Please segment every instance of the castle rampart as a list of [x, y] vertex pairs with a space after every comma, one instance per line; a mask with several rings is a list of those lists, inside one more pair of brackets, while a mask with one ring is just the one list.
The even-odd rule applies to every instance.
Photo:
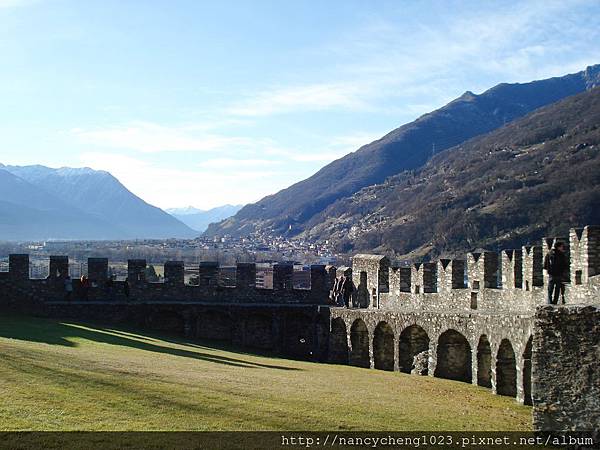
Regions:
[[[199, 279], [198, 285], [184, 284], [184, 269], [182, 261], [169, 261], [164, 264], [164, 280], [160, 282], [148, 282], [145, 276], [147, 264], [145, 259], [132, 259], [128, 261], [127, 281], [109, 281], [108, 272], [108, 260], [104, 258], [88, 258], [88, 274], [90, 286], [86, 294], [87, 299], [94, 301], [152, 302], [186, 301], [191, 302], [240, 303], [291, 304], [327, 304], [328, 290], [327, 274], [323, 265], [311, 265], [311, 289], [298, 289], [293, 287], [293, 266], [289, 264], [276, 264], [273, 269], [273, 289], [255, 287], [256, 267], [254, 263], [239, 263], [236, 268], [236, 286], [223, 286], [218, 283], [219, 265], [215, 262], [201, 262], [198, 267]], [[4, 302], [18, 306], [19, 301], [28, 300], [38, 301], [43, 303], [66, 300], [65, 279], [68, 273], [68, 256], [50, 256], [50, 275], [44, 279], [29, 279], [29, 255], [9, 255], [9, 272], [0, 273], [0, 284], [5, 294]], [[74, 293], [71, 300], [81, 300], [82, 287], [79, 280], [73, 280]]]
[[[127, 281], [108, 281], [108, 260], [94, 257], [88, 261], [89, 291], [83, 300], [78, 279], [73, 281], [74, 292], [70, 302], [65, 299], [64, 278], [68, 272], [67, 257], [51, 257], [48, 279], [29, 279], [28, 255], [10, 255], [8, 273], [0, 273], [1, 306], [52, 316], [127, 323], [181, 334], [195, 338], [222, 340], [250, 347], [270, 350], [293, 357], [452, 379], [487, 387], [497, 394], [511, 396], [535, 407], [537, 428], [555, 426], [572, 429], [588, 425], [584, 416], [597, 404], [580, 398], [593, 394], [589, 379], [598, 384], [595, 373], [560, 368], [563, 358], [567, 368], [585, 363], [587, 355], [599, 355], [597, 309], [580, 306], [600, 304], [600, 227], [588, 227], [570, 231], [568, 245], [570, 265], [565, 307], [547, 306], [547, 281], [542, 261], [558, 238], [544, 238], [540, 245], [511, 250], [468, 254], [465, 258], [396, 266], [384, 255], [355, 255], [352, 267], [311, 266], [310, 289], [294, 289], [292, 264], [278, 264], [273, 267], [273, 289], [256, 288], [256, 265], [240, 262], [235, 269], [235, 287], [220, 285], [218, 263], [204, 262], [198, 266], [198, 285], [185, 285], [182, 261], [165, 262], [163, 283], [145, 280], [146, 260], [129, 260]], [[329, 292], [337, 276], [351, 277], [355, 288], [350, 308], [329, 305]], [[554, 401], [566, 402], [572, 396], [579, 408], [549, 408]], [[575, 341], [561, 342], [567, 332], [584, 343], [583, 352], [577, 353]], [[554, 382], [571, 386], [562, 395], [549, 387]], [[567, 413], [579, 417], [570, 421], [559, 418]]]

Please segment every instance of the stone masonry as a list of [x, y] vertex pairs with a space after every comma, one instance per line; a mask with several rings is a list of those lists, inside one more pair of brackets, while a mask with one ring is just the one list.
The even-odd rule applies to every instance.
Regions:
[[[355, 255], [352, 267], [311, 266], [311, 289], [294, 289], [292, 265], [282, 264], [273, 267], [273, 289], [256, 288], [256, 265], [246, 263], [236, 266], [236, 287], [220, 286], [218, 263], [204, 262], [198, 266], [199, 286], [184, 285], [182, 261], [165, 262], [165, 282], [153, 283], [145, 279], [146, 260], [129, 260], [128, 280], [108, 283], [108, 259], [90, 258], [87, 271], [92, 284], [85, 296], [77, 280], [73, 280], [74, 294], [67, 302], [63, 283], [69, 267], [67, 256], [50, 257], [50, 276], [44, 280], [29, 279], [29, 255], [10, 255], [9, 272], [0, 273], [0, 309], [10, 309], [38, 315], [127, 324], [176, 333], [192, 338], [226, 341], [249, 348], [269, 350], [289, 357], [444, 378], [478, 385], [534, 406], [534, 428], [545, 430], [585, 430], [598, 427], [600, 338], [600, 226], [571, 230], [567, 243], [570, 262], [565, 306], [547, 306], [547, 277], [543, 270], [543, 258], [558, 238], [544, 238], [540, 245], [502, 251], [470, 254], [464, 259], [444, 260], [395, 267], [385, 255]], [[328, 305], [328, 294], [335, 279], [343, 274], [353, 280], [355, 290], [350, 308]]]

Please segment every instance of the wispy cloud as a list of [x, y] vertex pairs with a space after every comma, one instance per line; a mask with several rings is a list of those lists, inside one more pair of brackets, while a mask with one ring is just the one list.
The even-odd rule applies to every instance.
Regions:
[[[238, 199], [239, 203], [253, 202], [268, 194], [273, 190], [285, 187], [285, 180], [278, 173], [264, 168], [239, 168], [235, 170], [225, 171], [212, 170], [208, 168], [175, 169], [154, 164], [143, 157], [138, 158], [110, 152], [87, 152], [80, 155], [79, 164], [99, 170], [106, 170], [113, 174], [130, 190], [150, 203], [163, 208], [191, 205], [208, 208], [225, 204], [232, 199]], [[270, 180], [265, 184], [264, 180]]]
[[263, 116], [282, 113], [327, 110], [325, 109], [363, 110], [369, 106], [362, 99], [365, 93], [358, 84], [350, 82], [345, 83], [319, 83], [286, 87], [276, 87], [262, 91], [227, 109], [230, 114], [242, 116]]
[[327, 137], [321, 137], [322, 142], [321, 146], [316, 150], [311, 150], [299, 148], [285, 148], [272, 145], [263, 149], [265, 154], [275, 156], [281, 159], [293, 162], [308, 163], [318, 163], [325, 164], [340, 158], [381, 137], [385, 132], [378, 132], [370, 133], [358, 132], [341, 136]]
[[[252, 142], [253, 148], [247, 148], [245, 155], [256, 155], [252, 157], [240, 155], [236, 151], [229, 152], [230, 156], [222, 156], [206, 159], [183, 167], [160, 163], [161, 159], [155, 152], [138, 152], [131, 156], [119, 150], [111, 151], [89, 151], [81, 154], [79, 164], [97, 169], [111, 172], [133, 192], [151, 203], [164, 208], [169, 207], [192, 205], [207, 208], [225, 204], [233, 199], [240, 203], [247, 203], [256, 201], [310, 175], [320, 166], [339, 158], [361, 146], [372, 141], [376, 136], [364, 133], [357, 133], [325, 139], [323, 147], [312, 151], [299, 148], [289, 148], [281, 146], [271, 139], [243, 139]], [[220, 154], [228, 152], [223, 149]]]
[[[455, 96], [459, 90], [488, 88], [490, 84], [466, 85], [474, 75], [487, 74], [488, 82], [523, 81], [563, 74], [567, 71], [577, 71], [600, 58], [600, 51], [576, 58], [578, 41], [592, 43], [600, 38], [600, 28], [580, 27], [587, 19], [576, 6], [591, 4], [589, 0], [539, 0], [515, 4], [508, 8], [493, 6], [468, 9], [446, 22], [442, 20], [432, 24], [429, 16], [403, 17], [402, 27], [392, 18], [375, 15], [366, 18], [363, 26], [307, 52], [310, 57], [318, 56], [336, 62], [315, 68], [306, 74], [307, 83], [287, 86], [275, 85], [264, 89], [231, 106], [226, 112], [236, 116], [265, 116], [312, 111], [379, 112], [383, 110], [404, 112], [408, 114], [423, 113], [423, 98], [427, 98], [426, 107], [441, 106]], [[566, 66], [558, 61], [571, 60]], [[330, 81], [312, 81], [314, 77]], [[398, 99], [396, 105], [391, 105], [393, 99]]]
[[133, 150], [146, 153], [152, 153], [176, 151], [201, 152], [213, 151], [230, 147], [255, 145], [251, 139], [205, 133], [201, 126], [167, 126], [149, 122], [137, 121], [129, 124], [95, 129], [86, 129], [76, 128], [71, 130], [72, 134], [84, 142], [106, 147]]
[[[100, 148], [130, 151], [136, 158], [104, 152], [83, 154], [82, 162], [95, 168], [110, 170], [134, 190], [160, 206], [194, 205], [206, 207], [257, 200], [309, 175], [323, 165], [341, 157], [382, 136], [393, 128], [381, 125], [378, 120], [383, 117], [399, 125], [441, 106], [467, 89], [480, 92], [499, 82], [521, 82], [578, 71], [586, 65], [600, 61], [600, 27], [581, 26], [591, 21], [585, 14], [585, 6], [596, 0], [533, 0], [504, 7], [496, 2], [473, 7], [463, 6], [460, 12], [448, 15], [419, 11], [372, 14], [364, 19], [361, 26], [348, 28], [346, 33], [331, 35], [330, 41], [304, 50], [308, 68], [289, 74], [284, 67], [274, 71], [273, 84], [247, 85], [238, 97], [228, 90], [212, 110], [196, 114], [190, 110], [191, 121], [210, 116], [206, 122], [172, 124], [138, 121], [99, 128], [74, 129], [70, 133], [83, 143]], [[149, 159], [163, 152], [196, 152], [203, 155], [179, 171], [162, 167]], [[327, 130], [328, 122], [312, 128], [310, 112], [330, 112], [333, 126], [338, 116], [345, 119], [357, 117], [356, 125]], [[293, 123], [277, 116], [296, 114]], [[446, 3], [431, 3], [438, 8], [447, 8]], [[361, 122], [367, 116], [377, 120]], [[269, 134], [277, 125], [278, 133]]]
[[198, 167], [205, 169], [210, 169], [241, 170], [239, 169], [245, 170], [248, 168], [266, 167], [279, 165], [283, 163], [282, 161], [263, 159], [226, 158], [215, 158], [213, 159], [209, 159], [198, 164]]

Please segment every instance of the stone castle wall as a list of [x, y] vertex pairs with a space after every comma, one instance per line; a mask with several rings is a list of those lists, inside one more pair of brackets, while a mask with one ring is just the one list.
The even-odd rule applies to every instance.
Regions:
[[[293, 289], [293, 266], [284, 263], [273, 267], [273, 289], [257, 289], [255, 264], [237, 264], [235, 288], [218, 285], [218, 264], [209, 262], [199, 264], [199, 286], [184, 285], [183, 262], [165, 262], [165, 282], [151, 283], [145, 279], [146, 260], [129, 260], [127, 282], [109, 282], [106, 258], [92, 258], [88, 261], [89, 291], [85, 294], [75, 279], [74, 292], [67, 302], [64, 280], [68, 272], [68, 257], [50, 257], [50, 276], [42, 280], [30, 280], [28, 255], [10, 255], [9, 273], [0, 273], [0, 306], [48, 316], [130, 324], [202, 339], [219, 340], [299, 358], [457, 380], [486, 387], [496, 394], [511, 396], [524, 403], [534, 405], [535, 427], [581, 428], [589, 418], [598, 418], [588, 410], [598, 404], [584, 399], [595, 393], [597, 365], [586, 362], [590, 355], [598, 355], [599, 318], [597, 310], [574, 305], [600, 305], [600, 226], [572, 230], [568, 239], [559, 239], [567, 244], [570, 264], [566, 292], [567, 307], [546, 306], [548, 277], [543, 270], [543, 258], [559, 238], [544, 238], [539, 246], [529, 246], [513, 250], [468, 254], [466, 259], [444, 260], [394, 267], [384, 255], [355, 255], [352, 267], [311, 266], [311, 289]], [[328, 304], [329, 292], [336, 278], [343, 274], [353, 280], [355, 287], [351, 309]], [[557, 379], [567, 387], [562, 393], [551, 387]], [[552, 407], [558, 401], [562, 406], [570, 398], [577, 407]], [[582, 363], [586, 370], [570, 370]], [[579, 339], [584, 344], [580, 352], [576, 346]]]
[[[391, 266], [389, 259], [382, 255], [356, 255], [353, 259], [353, 280], [357, 286], [365, 285], [368, 291], [367, 302], [364, 306], [370, 309], [398, 310], [485, 312], [501, 312], [533, 315], [536, 308], [547, 303], [548, 276], [543, 269], [543, 259], [557, 240], [566, 244], [570, 267], [567, 277], [565, 297], [568, 304], [596, 304], [600, 295], [600, 267], [600, 227], [588, 227], [571, 230], [569, 238], [544, 238], [540, 246], [528, 246], [513, 250], [505, 250], [500, 254], [489, 252], [468, 254], [466, 260], [456, 260], [443, 259], [437, 262], [420, 263], [397, 267]], [[389, 274], [389, 278], [382, 280], [381, 273]], [[361, 283], [361, 276], [366, 282]]]
[[[89, 289], [84, 293], [78, 280], [73, 280], [73, 294], [68, 298], [72, 300], [142, 302], [204, 302], [226, 304], [239, 303], [298, 304], [327, 304], [328, 276], [324, 265], [311, 265], [311, 289], [295, 289], [292, 282], [293, 266], [286, 264], [275, 265], [273, 272], [273, 289], [264, 289], [255, 287], [256, 271], [255, 264], [241, 263], [236, 266], [236, 287], [220, 286], [218, 280], [219, 263], [205, 262], [199, 264], [199, 285], [184, 285], [184, 267], [182, 261], [167, 261], [164, 266], [165, 277], [163, 282], [149, 282], [145, 279], [146, 261], [137, 259], [128, 261], [128, 274], [127, 281], [108, 281], [108, 260], [104, 258], [88, 258]], [[51, 256], [49, 263], [49, 276], [44, 279], [29, 279], [29, 256], [25, 254], [14, 254], [9, 256], [9, 272], [0, 272], [0, 289], [4, 294], [4, 303], [10, 303], [17, 307], [24, 301], [45, 302], [66, 300], [65, 279], [68, 274], [68, 256]]]
[[564, 308], [543, 307], [539, 310], [535, 319], [533, 349], [535, 357], [533, 361], [533, 399], [535, 406], [533, 416], [535, 429], [550, 431], [555, 430], [567, 430], [571, 431], [588, 430], [598, 432], [600, 423], [600, 306], [571, 306]]

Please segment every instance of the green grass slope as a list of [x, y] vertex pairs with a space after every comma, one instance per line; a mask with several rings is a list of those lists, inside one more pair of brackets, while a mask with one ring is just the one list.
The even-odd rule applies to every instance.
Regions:
[[244, 353], [150, 334], [51, 320], [2, 316], [0, 322], [0, 430], [369, 430], [527, 430], [531, 429], [530, 408], [518, 404], [512, 399], [493, 395], [487, 390], [458, 382], [350, 367], [294, 361]]

